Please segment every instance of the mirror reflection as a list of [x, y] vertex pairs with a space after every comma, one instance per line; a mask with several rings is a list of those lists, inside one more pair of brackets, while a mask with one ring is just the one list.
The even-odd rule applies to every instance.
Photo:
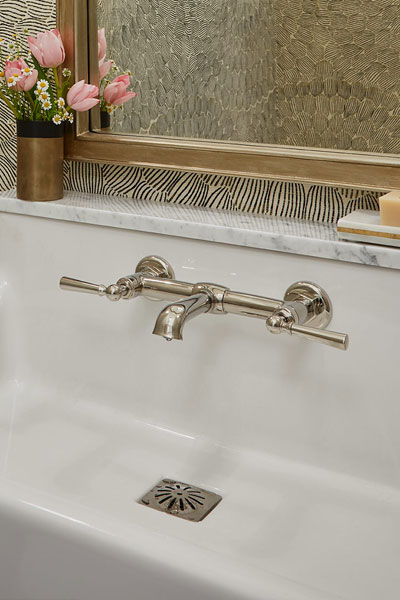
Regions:
[[116, 133], [306, 147], [396, 154], [400, 152], [400, 29], [398, 25], [398, 8], [392, 0], [231, 0], [227, 2], [211, 0], [98, 0], [99, 33], [99, 58], [104, 94], [103, 111], [112, 112], [110, 123], [103, 119], [103, 126]]

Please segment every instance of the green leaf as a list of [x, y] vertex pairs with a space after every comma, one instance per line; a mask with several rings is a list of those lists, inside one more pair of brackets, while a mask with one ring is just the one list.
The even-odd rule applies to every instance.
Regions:
[[32, 54], [32, 58], [34, 65], [38, 72], [38, 80], [42, 79], [46, 80], [49, 84], [48, 92], [50, 96], [51, 102], [55, 106], [55, 102], [53, 90], [51, 84], [51, 82], [41, 66], [40, 65], [35, 57]]

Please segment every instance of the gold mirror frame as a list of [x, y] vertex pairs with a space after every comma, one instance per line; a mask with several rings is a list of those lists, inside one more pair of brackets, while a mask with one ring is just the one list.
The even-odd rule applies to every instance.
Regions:
[[[293, 181], [374, 190], [400, 189], [400, 156], [388, 154], [377, 155], [371, 153], [287, 147], [283, 146], [207, 141], [118, 134], [107, 134], [98, 132], [100, 120], [99, 108], [95, 107], [90, 114], [78, 113], [74, 130], [66, 135], [65, 146], [65, 158], [71, 160], [157, 168]], [[97, 35], [97, 0], [57, 0], [57, 21], [67, 50], [67, 66], [72, 70], [75, 81], [84, 79], [98, 86]]]

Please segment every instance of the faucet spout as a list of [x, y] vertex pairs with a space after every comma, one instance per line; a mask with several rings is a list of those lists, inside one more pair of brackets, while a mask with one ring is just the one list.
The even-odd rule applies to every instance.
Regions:
[[209, 311], [213, 301], [211, 295], [205, 291], [199, 293], [167, 305], [161, 312], [157, 319], [153, 332], [153, 334], [162, 336], [167, 340], [183, 340], [182, 332], [185, 322], [199, 315]]

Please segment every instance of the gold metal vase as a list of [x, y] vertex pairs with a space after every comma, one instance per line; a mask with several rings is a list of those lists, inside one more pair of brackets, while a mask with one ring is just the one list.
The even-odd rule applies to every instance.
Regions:
[[50, 121], [17, 121], [17, 197], [22, 200], [33, 201], [49, 201], [63, 198], [63, 168], [64, 146], [64, 124], [56, 125]]

